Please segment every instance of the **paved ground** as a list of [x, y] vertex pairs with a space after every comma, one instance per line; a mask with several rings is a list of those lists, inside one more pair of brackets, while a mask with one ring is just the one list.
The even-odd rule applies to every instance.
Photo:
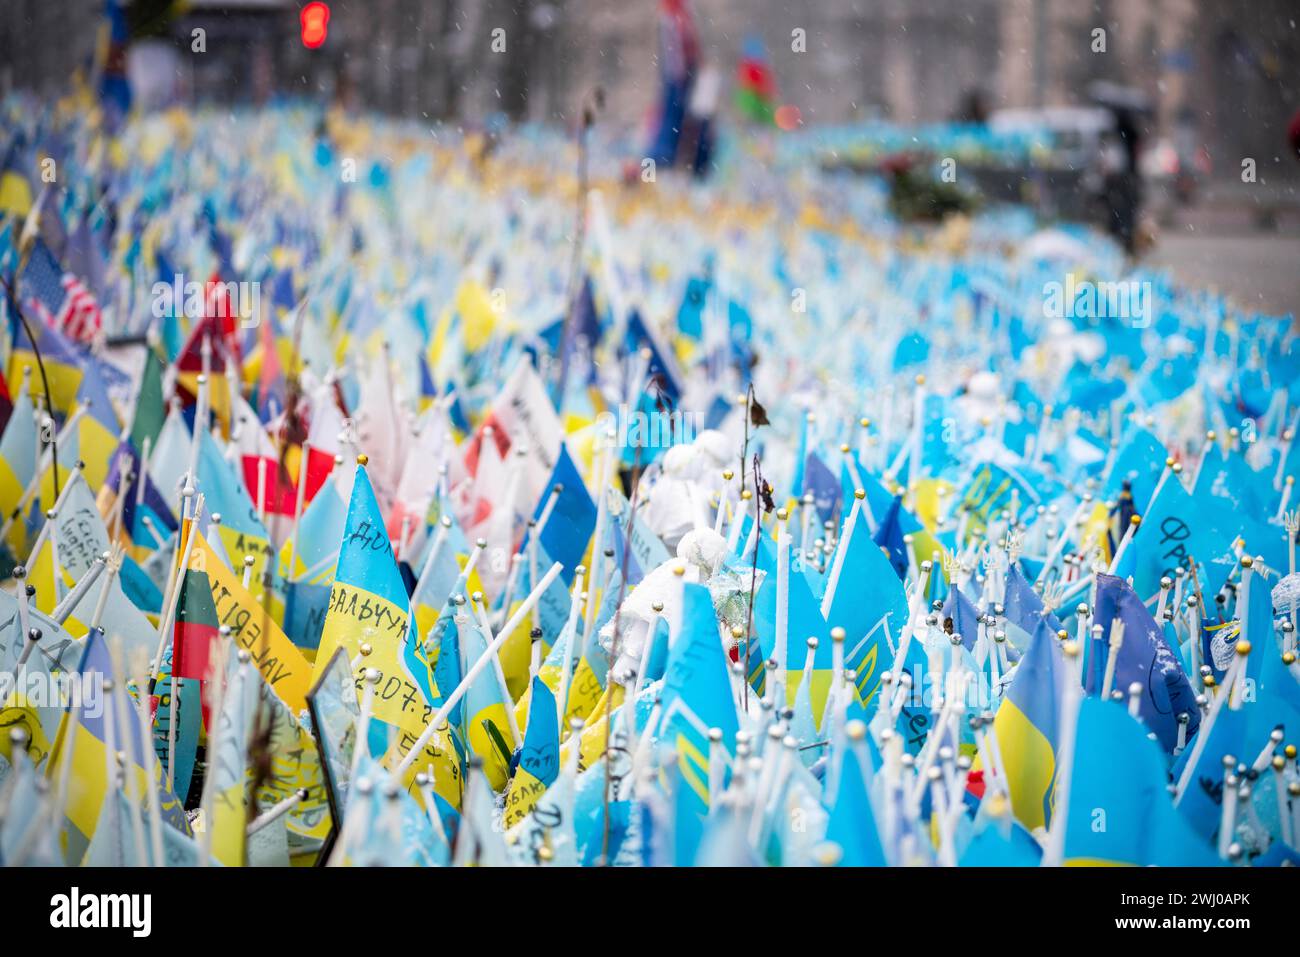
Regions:
[[1241, 307], [1276, 314], [1290, 313], [1300, 319], [1300, 236], [1272, 234], [1230, 235], [1195, 232], [1164, 231], [1154, 249], [1143, 260], [1151, 266], [1167, 268], [1186, 285], [1216, 289], [1238, 302]]
[[1220, 202], [1211, 199], [1189, 210], [1181, 210], [1159, 229], [1156, 247], [1144, 257], [1147, 264], [1168, 269], [1182, 282], [1194, 286], [1215, 288], [1237, 301], [1243, 307], [1276, 314], [1290, 313], [1300, 321], [1300, 222], [1289, 207], [1264, 230], [1260, 229], [1253, 209], [1243, 205]]

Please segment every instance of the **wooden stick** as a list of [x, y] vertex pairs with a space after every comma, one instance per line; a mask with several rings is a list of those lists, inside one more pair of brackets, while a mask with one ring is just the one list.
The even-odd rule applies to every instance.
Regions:
[[431, 719], [423, 732], [407, 753], [396, 769], [397, 777], [402, 778], [458, 702], [464, 696], [472, 682], [489, 662], [489, 656], [495, 655], [506, 639], [531, 611], [533, 607], [563, 568], [557, 561], [550, 568], [478, 660], [474, 663], [458, 685]]
[[788, 514], [784, 508], [778, 511], [777, 569], [776, 590], [775, 646], [773, 656], [778, 664], [773, 674], [774, 684], [773, 697], [779, 704], [784, 702], [783, 693], [787, 678], [786, 662], [788, 642], [789, 618], [788, 612], [790, 563], [789, 550], [790, 543], [787, 524]]
[[[514, 748], [521, 748], [523, 739], [519, 729], [512, 698], [510, 695], [499, 656], [495, 654], [491, 656], [491, 661], [506, 714]], [[488, 643], [492, 642], [494, 636], [483, 605], [483, 595], [476, 591], [470, 601], [479, 627]]]
[[575, 575], [569, 615], [561, 635], [557, 640], [557, 644], [562, 644], [560, 685], [556, 702], [559, 726], [562, 732], [564, 725], [564, 718], [567, 712], [568, 694], [571, 677], [573, 652], [573, 642], [576, 635], [576, 625], [577, 619], [582, 610], [582, 593], [583, 577], [580, 568]]
[[1107, 660], [1101, 694], [1103, 700], [1109, 699], [1114, 679], [1118, 656], [1123, 645], [1124, 625], [1123, 620], [1117, 620], [1112, 623], [1111, 634], [1109, 640], [1109, 653]]
[[[1193, 740], [1192, 751], [1177, 783], [1174, 801], [1175, 807], [1179, 804], [1187, 789], [1217, 718], [1230, 696], [1229, 691], [1225, 690], [1213, 697], [1210, 708]], [[1230, 664], [1224, 677], [1224, 689], [1231, 689], [1235, 684], [1238, 676], [1244, 669], [1247, 655], [1239, 650]]]
[[844, 530], [837, 548], [821, 605], [821, 612], [823, 617], [829, 616], [848, 548], [865, 495], [864, 491], [860, 488], [855, 491], [854, 503], [844, 526]]
[[[45, 472], [47, 461], [51, 459], [50, 449], [55, 445], [53, 441], [41, 455], [36, 471], [13, 510], [0, 528], [0, 540], [7, 539], [12, 526], [25, 509], [39, 488]], [[85, 406], [79, 406], [69, 417], [60, 431], [60, 438], [66, 437], [86, 412]], [[55, 509], [62, 501], [67, 488], [65, 483], [56, 497]], [[29, 565], [37, 550], [33, 549], [29, 558]]]
[[1064, 648], [1070, 676], [1064, 683], [1061, 708], [1061, 734], [1058, 755], [1055, 809], [1049, 829], [1048, 841], [1044, 851], [1043, 866], [1062, 866], [1064, 859], [1064, 852], [1069, 812], [1069, 805], [1081, 694], [1081, 685], [1074, 660], [1083, 660], [1076, 643], [1066, 643]]
[[246, 827], [246, 836], [250, 837], [285, 814], [308, 796], [308, 789], [300, 788], [291, 795], [283, 799], [261, 814]]
[[297, 547], [300, 523], [304, 505], [307, 473], [310, 453], [310, 439], [304, 439], [301, 448], [295, 503], [290, 539], [290, 549], [288, 561], [288, 581], [296, 581], [296, 569]]
[[[54, 521], [65, 502], [69, 491], [74, 482], [75, 475], [81, 473], [81, 463], [77, 463], [73, 468], [74, 475], [64, 484], [61, 492], [53, 506], [46, 513], [46, 518], [29, 553], [27, 563], [28, 568], [33, 567], [47, 536], [52, 535], [55, 531]], [[0, 536], [6, 536], [8, 530], [6, 526]]]
[[96, 557], [91, 565], [74, 586], [53, 610], [50, 617], [56, 622], [61, 625], [65, 622], [79, 603], [105, 570], [109, 553]]
[[[153, 659], [151, 687], [160, 672], [162, 655], [171, 632], [171, 627], [177, 608], [183, 577], [187, 569], [195, 537], [198, 533], [197, 518], [202, 506], [204, 496], [200, 493], [195, 500], [191, 512], [189, 529], [182, 555], [181, 561], [171, 579], [169, 586], [169, 595], [164, 615], [159, 619], [158, 645]], [[188, 492], [186, 499], [194, 495], [194, 488], [187, 484], [185, 488]]]

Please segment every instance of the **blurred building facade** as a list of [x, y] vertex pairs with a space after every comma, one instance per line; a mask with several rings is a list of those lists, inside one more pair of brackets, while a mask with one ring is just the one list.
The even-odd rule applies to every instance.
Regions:
[[[1089, 82], [1105, 80], [1141, 89], [1155, 106], [1149, 133], [1166, 135], [1181, 122], [1208, 146], [1218, 173], [1235, 171], [1246, 154], [1286, 175], [1300, 174], [1300, 165], [1284, 156], [1285, 127], [1300, 102], [1300, 34], [1293, 0], [732, 0], [688, 0], [698, 26], [703, 57], [732, 77], [745, 41], [761, 41], [776, 77], [781, 102], [796, 105], [806, 123], [844, 123], [878, 116], [902, 122], [940, 121], [959, 115], [977, 91], [988, 108], [1063, 105], [1084, 102]], [[658, 97], [658, 0], [332, 0], [327, 44], [321, 50], [305, 50], [298, 37], [298, 12], [306, 0], [190, 0], [183, 15], [168, 17], [153, 41], [175, 46], [176, 93], [187, 101], [254, 102], [276, 94], [338, 99], [417, 119], [461, 118], [474, 124], [497, 112], [518, 119], [572, 124], [582, 99], [599, 86], [607, 99], [602, 122], [634, 130], [644, 124]], [[64, 88], [74, 67], [91, 62], [100, 0], [8, 0], [0, 24], [0, 90], [25, 86], [51, 93]], [[206, 51], [190, 50], [195, 28], [206, 30]], [[169, 0], [135, 0], [144, 8], [167, 11]], [[1104, 30], [1104, 50], [1096, 50], [1098, 29]]]

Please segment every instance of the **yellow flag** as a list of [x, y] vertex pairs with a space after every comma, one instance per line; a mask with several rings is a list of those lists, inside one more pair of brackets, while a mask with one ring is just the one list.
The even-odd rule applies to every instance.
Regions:
[[242, 586], [242, 582], [210, 548], [203, 536], [196, 534], [188, 566], [190, 570], [204, 572], [210, 581], [219, 624], [228, 625], [238, 646], [248, 650], [260, 673], [280, 700], [296, 715], [307, 707], [306, 696], [311, 680], [311, 668], [300, 650], [288, 639], [267, 609], [262, 607]]
[[469, 352], [475, 352], [486, 344], [496, 326], [497, 314], [493, 301], [487, 290], [481, 284], [474, 282], [463, 282], [457, 291], [454, 308], [460, 318], [465, 346]]

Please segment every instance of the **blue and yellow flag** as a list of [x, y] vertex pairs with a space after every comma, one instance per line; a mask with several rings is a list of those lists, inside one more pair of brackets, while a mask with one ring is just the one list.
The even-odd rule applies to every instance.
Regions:
[[86, 411], [79, 420], [77, 429], [78, 455], [84, 466], [84, 473], [91, 489], [99, 490], [107, 478], [110, 461], [118, 444], [121, 425], [96, 362], [93, 358], [85, 363], [76, 398], [78, 405]]
[[966, 527], [967, 542], [957, 542], [963, 546], [972, 538], [983, 534], [992, 518], [1016, 501], [1021, 512], [1039, 502], [1042, 496], [1021, 472], [1013, 471], [996, 464], [986, 462], [975, 470], [962, 493], [958, 508], [967, 515]]
[[[96, 628], [85, 639], [83, 655], [77, 672], [82, 695], [71, 702], [78, 714], [75, 722], [65, 715], [47, 767], [53, 776], [69, 760], [68, 799], [66, 808], [68, 861], [79, 861], [96, 830], [105, 796], [118, 783], [108, 781], [109, 755], [114, 752], [124, 759], [126, 774], [134, 778], [126, 784], [141, 795], [151, 788], [156, 791], [165, 823], [187, 834], [190, 828], [180, 802], [168, 790], [158, 762], [149, 763], [146, 751], [152, 744], [143, 740], [124, 677], [115, 671], [105, 635]], [[98, 694], [96, 689], [103, 689], [107, 680], [116, 691]], [[72, 754], [65, 757], [68, 747]]]
[[[339, 543], [344, 531], [347, 508], [334, 481], [327, 480], [299, 517], [297, 542], [286, 541], [279, 551], [280, 578], [314, 585], [328, 585], [332, 583], [337, 561]], [[294, 567], [290, 569], [291, 552]]]
[[31, 151], [21, 133], [12, 140], [0, 165], [0, 213], [8, 213], [16, 217], [26, 217], [30, 211], [33, 201], [31, 184], [37, 168]]
[[0, 754], [12, 761], [13, 742], [9, 735], [14, 728], [27, 732], [25, 749], [33, 764], [39, 767], [51, 749], [51, 743], [57, 736], [63, 716], [62, 702], [28, 694], [36, 680], [38, 687], [73, 673], [82, 653], [82, 641], [72, 637], [63, 627], [35, 609], [28, 610], [28, 627], [40, 630], [40, 638], [20, 670], [16, 665], [27, 643], [20, 616], [18, 599], [7, 589], [0, 589], [0, 675], [4, 675], [5, 688], [0, 701], [0, 726], [4, 731]]
[[1120, 450], [1109, 472], [1108, 478], [1103, 490], [1106, 499], [1112, 500], [1120, 493], [1125, 482], [1129, 483], [1134, 507], [1140, 512], [1146, 508], [1157, 485], [1168, 454], [1163, 444], [1147, 429], [1136, 426]]
[[143, 562], [153, 553], [163, 547], [179, 527], [173, 511], [148, 473], [140, 468], [140, 457], [131, 438], [127, 438], [119, 444], [96, 500], [101, 513], [130, 556], [138, 562]]
[[1038, 624], [1029, 647], [996, 713], [993, 726], [1007, 779], [1014, 815], [1030, 830], [1046, 826], [1051, 819], [1056, 772], [1056, 756], [1061, 695], [1067, 676], [1066, 665], [1057, 636], [1044, 616]]
[[508, 830], [526, 817], [559, 775], [559, 732], [555, 697], [540, 677], [533, 677], [531, 700], [523, 745], [518, 764], [506, 795], [503, 816], [503, 826]]
[[991, 798], [992, 812], [981, 810], [980, 817], [984, 818], [982, 828], [979, 820], [974, 826], [978, 829], [962, 853], [959, 862], [959, 866], [987, 867], [1037, 867], [1042, 859], [1042, 848], [1029, 832], [1007, 814], [1007, 803], [1000, 793]]
[[48, 381], [51, 410], [59, 416], [66, 416], [76, 402], [83, 375], [84, 354], [66, 337], [52, 327], [30, 319], [25, 326], [14, 317], [11, 322], [12, 345], [6, 379], [11, 382], [21, 376], [25, 367], [39, 368], [36, 353], [28, 333], [29, 327], [36, 341], [44, 367], [44, 378], [34, 374], [30, 386], [33, 397], [46, 395], [44, 382]]
[[409, 601], [365, 466], [357, 469], [345, 525], [313, 679], [317, 679], [337, 647], [345, 648], [351, 660], [357, 657], [363, 642], [374, 649], [361, 668], [377, 668], [382, 674], [379, 692], [375, 695], [374, 716], [401, 728], [420, 722], [428, 702], [420, 677], [410, 673], [402, 654], [408, 639]]
[[[804, 680], [809, 638], [817, 638], [818, 644], [813, 661], [812, 674], [807, 676], [810, 709], [816, 721], [820, 721], [832, 681], [833, 653], [829, 629], [805, 576], [791, 568], [789, 574], [786, 658], [777, 664], [785, 670], [786, 705], [794, 705], [797, 692]], [[764, 662], [776, 654], [776, 621], [777, 575], [774, 568], [765, 578], [755, 599], [754, 622], [755, 637], [759, 647], [749, 653], [749, 679], [755, 690], [761, 690], [760, 682], [765, 675]], [[840, 591], [856, 591], [854, 584], [842, 576]], [[859, 622], [855, 622], [850, 633], [857, 635]], [[859, 637], [866, 637], [869, 629], [864, 627]], [[870, 539], [863, 528], [862, 537]], [[742, 643], [739, 654], [746, 652]]]
[[[879, 687], [881, 673], [893, 667], [893, 650], [907, 622], [908, 607], [903, 585], [881, 548], [874, 542], [864, 517], [860, 514], [849, 539], [839, 546], [846, 549], [838, 583], [826, 619], [828, 627], [842, 627], [846, 630], [845, 666], [854, 670], [858, 692], [864, 703], [869, 706]], [[805, 577], [791, 573], [791, 580]], [[804, 639], [815, 632], [797, 635]]]
[[[0, 514], [7, 518], [13, 514], [28, 486], [36, 475], [39, 441], [34, 409], [28, 390], [28, 376], [24, 375], [23, 382], [8, 422], [0, 439]], [[15, 551], [20, 550], [25, 541], [25, 524], [20, 520], [14, 522], [6, 544]]]
[[[100, 517], [96, 503], [82, 473], [75, 471], [65, 479], [63, 502], [53, 521], [52, 534], [47, 535], [39, 550], [29, 557], [28, 582], [36, 589], [35, 604], [41, 610], [49, 614], [110, 546], [109, 533]], [[100, 578], [70, 611], [67, 627], [78, 634], [86, 630], [103, 589], [109, 589], [102, 612], [101, 623], [106, 632], [119, 636], [128, 650], [139, 649], [153, 655], [156, 646], [156, 628], [146, 616], [126, 595], [119, 578], [102, 573]], [[60, 573], [55, 577], [55, 540]]]
[[1046, 622], [1053, 634], [1061, 628], [1059, 622], [1051, 612], [1045, 610], [1042, 599], [1016, 565], [1012, 564], [1008, 569], [1003, 600], [1004, 610], [1003, 624], [1008, 640], [1010, 661], [1015, 662], [1021, 653], [1027, 651], [1040, 621], [1046, 618]]
[[[317, 681], [338, 648], [344, 648], [350, 660], [359, 662], [355, 672], [359, 684], [368, 668], [378, 670], [381, 677], [374, 696], [369, 744], [397, 757], [404, 756], [421, 734], [438, 701], [433, 687], [433, 664], [425, 650], [425, 644], [410, 634], [409, 600], [363, 460], [357, 468], [312, 679]], [[435, 792], [455, 808], [459, 808], [462, 770], [459, 746], [449, 732], [438, 731], [432, 736], [423, 755], [408, 768], [406, 785], [410, 787], [416, 773], [435, 767]], [[368, 657], [359, 655], [363, 643], [372, 650]]]
[[458, 522], [439, 503], [430, 511], [436, 511], [420, 565], [420, 573], [411, 597], [411, 604], [418, 634], [426, 638], [452, 595], [484, 590], [475, 570], [465, 577], [463, 571], [469, 560], [471, 548]]
[[242, 866], [246, 863], [249, 786], [249, 751], [258, 698], [257, 677], [251, 662], [241, 662], [232, 647], [226, 660], [225, 685], [218, 713], [214, 715], [209, 733], [209, 747], [214, 752], [209, 764], [209, 777], [204, 786], [206, 825], [210, 833], [209, 847], [212, 858], [225, 866]]
[[[506, 710], [513, 704], [505, 697], [495, 668], [487, 667], [482, 669], [470, 684], [464, 698], [465, 716], [465, 736], [470, 749], [481, 759], [483, 770], [495, 793], [503, 790], [509, 780], [509, 772], [515, 745], [511, 738], [511, 731]], [[467, 616], [458, 615], [456, 620], [463, 663], [467, 669], [487, 652], [488, 642], [479, 626]]]
[[1121, 577], [1132, 577], [1134, 590], [1142, 601], [1147, 602], [1159, 595], [1161, 577], [1174, 577], [1177, 567], [1189, 568], [1191, 558], [1204, 567], [1230, 553], [1232, 540], [1239, 526], [1226, 503], [1199, 490], [1196, 495], [1189, 494], [1177, 476], [1171, 475], [1160, 488], [1134, 534], [1116, 572]]

